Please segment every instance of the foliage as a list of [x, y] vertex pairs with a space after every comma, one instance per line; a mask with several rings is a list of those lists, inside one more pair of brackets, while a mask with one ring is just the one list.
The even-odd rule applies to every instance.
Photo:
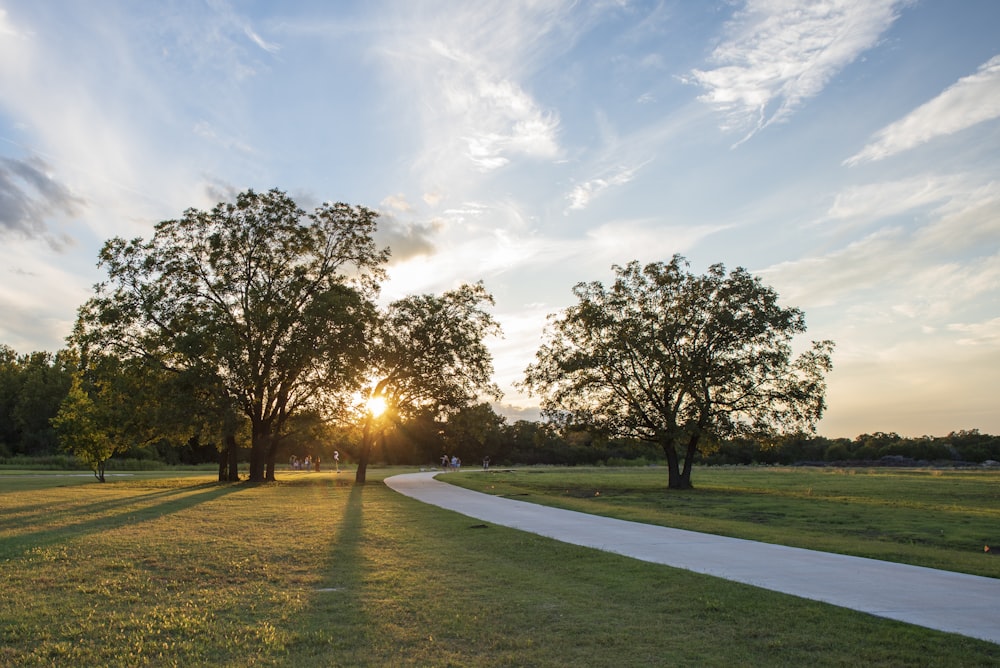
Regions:
[[105, 482], [105, 464], [112, 455], [123, 447], [121, 442], [117, 441], [112, 431], [108, 414], [109, 404], [99, 401], [95, 403], [84, 388], [80, 376], [74, 377], [69, 391], [52, 423], [56, 430], [63, 448], [76, 456], [89, 467], [100, 482]]
[[0, 454], [24, 454], [41, 455], [52, 454], [58, 450], [58, 440], [49, 420], [56, 415], [62, 401], [68, 392], [75, 363], [74, 357], [64, 350], [54, 354], [47, 352], [34, 352], [20, 356], [8, 345], [0, 344]]
[[363, 207], [325, 203], [308, 215], [283, 192], [274, 190], [261, 194], [250, 191], [238, 194], [234, 203], [221, 203], [208, 212], [189, 208], [180, 219], [159, 222], [151, 240], [114, 238], [106, 243], [99, 256], [109, 280], [96, 286], [96, 295], [81, 307], [73, 341], [85, 354], [94, 351], [185, 374], [194, 396], [214, 407], [228, 439], [235, 440], [235, 422], [231, 417], [236, 410], [249, 421], [251, 433], [251, 481], [273, 478], [277, 446], [289, 419], [301, 410], [335, 410], [339, 400], [358, 387], [366, 352], [366, 331], [372, 316], [372, 304], [389, 250], [377, 250], [372, 240], [376, 213]]
[[370, 350], [369, 366], [374, 379], [365, 397], [381, 397], [390, 408], [377, 422], [369, 412], [366, 418], [362, 445], [356, 477], [357, 482], [364, 482], [366, 468], [374, 441], [385, 426], [414, 418], [434, 420], [457, 413], [482, 397], [500, 397], [500, 390], [492, 381], [492, 357], [483, 339], [500, 333], [499, 325], [486, 309], [494, 300], [481, 283], [463, 285], [439, 296], [427, 294], [403, 298], [389, 304], [381, 318]]
[[[804, 315], [798, 309], [780, 307], [777, 293], [741, 267], [727, 274], [722, 264], [713, 265], [705, 276], [691, 274], [683, 257], [675, 256], [670, 263], [651, 263], [642, 268], [637, 261], [615, 268], [616, 279], [608, 289], [599, 282], [579, 283], [573, 290], [579, 302], [548, 322], [546, 339], [526, 373], [525, 386], [542, 396], [542, 404], [548, 416], [568, 424], [591, 425], [608, 434], [660, 444], [669, 464], [669, 488], [690, 488], [690, 473], [702, 439], [812, 430], [824, 411], [825, 374], [831, 367], [832, 341], [814, 342], [810, 349], [792, 358], [792, 338], [805, 331]], [[684, 467], [681, 471], [679, 450], [684, 453]]]

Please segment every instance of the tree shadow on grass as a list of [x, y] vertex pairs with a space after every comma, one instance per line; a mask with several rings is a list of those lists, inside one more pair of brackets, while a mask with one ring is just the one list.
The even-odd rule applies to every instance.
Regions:
[[[82, 505], [74, 505], [56, 513], [51, 513], [35, 518], [35, 523], [47, 528], [0, 538], [0, 559], [13, 559], [27, 554], [35, 550], [94, 534], [155, 520], [167, 515], [183, 511], [240, 490], [240, 486], [231, 484], [206, 483], [197, 485], [155, 492], [138, 496], [126, 496], [121, 498]], [[63, 526], [51, 527], [52, 523], [58, 519], [86, 514], [90, 519], [72, 522]], [[22, 517], [15, 526], [22, 528], [31, 522]], [[0, 528], [9, 527], [5, 521]]]
[[[196, 485], [171, 488], [140, 494], [132, 494], [115, 486], [90, 487], [87, 492], [107, 492], [117, 494], [114, 498], [85, 503], [82, 493], [74, 500], [62, 499], [42, 504], [29, 502], [4, 507], [4, 516], [0, 523], [0, 530], [14, 530], [37, 525], [60, 524], [66, 518], [79, 518], [101, 514], [120, 508], [132, 507], [163, 498], [186, 494], [201, 488], [208, 488], [219, 484], [214, 482]], [[25, 498], [31, 498], [26, 493]]]
[[[356, 665], [364, 662], [364, 658], [355, 654], [356, 648], [366, 644], [363, 639], [372, 631], [372, 621], [364, 613], [365, 560], [362, 550], [365, 534], [363, 509], [364, 485], [351, 485], [329, 549], [321, 579], [308, 597], [304, 612], [291, 620], [292, 628], [287, 629], [290, 640], [286, 648], [289, 657], [294, 657], [296, 665], [328, 665], [331, 655], [337, 657], [338, 665]], [[348, 484], [338, 484], [336, 480], [330, 489], [332, 494], [343, 494]]]

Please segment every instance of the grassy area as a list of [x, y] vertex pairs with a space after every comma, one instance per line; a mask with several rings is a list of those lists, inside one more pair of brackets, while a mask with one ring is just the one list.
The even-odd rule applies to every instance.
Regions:
[[1000, 577], [1000, 559], [983, 553], [985, 543], [1000, 547], [1000, 471], [976, 470], [817, 469], [813, 468], [710, 467], [694, 471], [695, 490], [667, 491], [665, 470], [656, 468], [624, 469], [599, 468], [525, 469], [516, 472], [466, 473], [443, 478], [450, 482], [489, 493], [596, 514], [666, 526], [995, 577]]
[[[284, 473], [273, 485], [219, 484], [207, 476], [161, 477], [144, 474], [114, 478], [104, 486], [84, 477], [0, 476], [0, 665], [423, 666], [874, 665], [983, 666], [1000, 663], [1000, 646], [890, 621], [721, 580], [578, 547], [476, 521], [402, 497], [377, 483], [355, 488], [349, 475]], [[373, 470], [368, 477], [377, 479], [388, 472]]]

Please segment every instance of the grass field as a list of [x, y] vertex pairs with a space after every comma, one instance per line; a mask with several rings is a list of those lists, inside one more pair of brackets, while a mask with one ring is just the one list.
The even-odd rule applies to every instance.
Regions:
[[[102, 486], [85, 477], [0, 475], [0, 665], [203, 666], [429, 666], [870, 665], [985, 666], [1000, 663], [1000, 646], [932, 631], [695, 574], [568, 545], [501, 527], [475, 528], [478, 522], [395, 494], [377, 482], [355, 488], [349, 475], [281, 474], [276, 484], [220, 484], [205, 476], [142, 475], [115, 477]], [[392, 471], [372, 470], [370, 481]]]
[[984, 545], [993, 543], [1000, 551], [1000, 471], [980, 470], [785, 468], [757, 467], [710, 467], [694, 471], [695, 490], [666, 491], [666, 470], [655, 468], [631, 469], [597, 468], [549, 469], [535, 467], [514, 472], [470, 473], [445, 478], [448, 482], [490, 493], [591, 513], [647, 523], [1000, 578], [1000, 558], [984, 554]]

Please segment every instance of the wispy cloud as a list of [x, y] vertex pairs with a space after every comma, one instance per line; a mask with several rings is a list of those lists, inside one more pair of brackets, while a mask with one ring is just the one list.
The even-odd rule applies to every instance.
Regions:
[[624, 185], [632, 180], [636, 174], [646, 163], [630, 167], [621, 167], [606, 176], [592, 179], [574, 187], [565, 197], [570, 203], [567, 208], [566, 213], [572, 210], [581, 210], [587, 207], [591, 200], [605, 190], [614, 186]]
[[38, 158], [23, 160], [0, 158], [0, 231], [24, 238], [41, 238], [55, 249], [63, 248], [71, 241], [64, 236], [52, 234], [49, 218], [55, 215], [72, 216], [79, 213], [85, 204], [84, 200], [50, 175], [48, 165]]
[[971, 173], [949, 174], [926, 173], [905, 179], [880, 182], [847, 188], [837, 195], [827, 215], [816, 223], [821, 227], [833, 223], [835, 232], [840, 233], [863, 226], [877, 225], [886, 226], [903, 222], [914, 230], [913, 239], [929, 255], [985, 249], [994, 246], [1000, 237], [1000, 189], [990, 177]]
[[929, 142], [938, 137], [950, 135], [986, 121], [1000, 117], [1000, 54], [981, 66], [975, 74], [962, 78], [935, 98], [919, 107], [906, 116], [878, 131], [871, 142], [843, 164], [850, 165], [880, 160]]
[[909, 211], [952, 200], [957, 196], [964, 195], [976, 187], [968, 175], [946, 175], [929, 173], [908, 178], [849, 187], [836, 195], [834, 201], [822, 223], [834, 221], [845, 222], [850, 227], [872, 223]]
[[[851, 239], [846, 245], [815, 256], [779, 264], [761, 272], [789, 302], [805, 308], [832, 308], [837, 314], [837, 327], [845, 327], [851, 323], [860, 328], [871, 326], [873, 317], [882, 318], [877, 327], [891, 327], [901, 319], [917, 321], [930, 330], [942, 329], [952, 314], [971, 311], [982, 313], [984, 298], [1000, 289], [1000, 255], [995, 251], [1000, 234], [1000, 194], [994, 184], [967, 175], [883, 183], [884, 193], [874, 186], [853, 191], [851, 207], [842, 207], [839, 216], [880, 225], [866, 236]], [[905, 185], [915, 183], [916, 195], [907, 198]]]
[[18, 244], [0, 244], [0, 267], [7, 267], [0, 280], [0, 340], [21, 352], [36, 350], [56, 350], [64, 347], [66, 335], [70, 332], [77, 307], [90, 296], [89, 286], [98, 279], [93, 260], [88, 258], [86, 279], [82, 280], [73, 272], [78, 260], [55, 251], [41, 239], [30, 239]]
[[266, 41], [252, 28], [248, 25], [244, 25], [244, 34], [254, 43], [263, 50], [273, 54], [278, 52], [281, 48], [279, 44]]
[[728, 26], [728, 39], [715, 48], [709, 59], [718, 67], [704, 70], [695, 69], [686, 80], [707, 90], [700, 99], [726, 114], [725, 129], [745, 132], [744, 141], [772, 123], [783, 121], [808, 99], [817, 95], [836, 73], [878, 43], [880, 37], [898, 17], [898, 9], [908, 0], [834, 0], [806, 3], [783, 0], [748, 0], [744, 8], [736, 13]]
[[385, 31], [376, 50], [399, 88], [398, 92], [420, 120], [420, 136], [424, 148], [416, 160], [415, 169], [421, 175], [427, 191], [455, 190], [474, 175], [494, 172], [522, 159], [551, 160], [560, 156], [560, 116], [556, 110], [542, 103], [526, 82], [541, 67], [551, 49], [559, 49], [575, 3], [553, 0], [533, 3], [510, 2], [463, 5], [426, 3], [412, 6], [411, 12], [394, 11], [394, 29]]
[[452, 137], [464, 145], [463, 155], [480, 171], [490, 171], [504, 166], [515, 156], [551, 158], [558, 154], [557, 137], [559, 122], [556, 112], [545, 110], [514, 80], [494, 71], [490, 64], [474, 53], [461, 51], [433, 39], [430, 44], [438, 67], [437, 82], [444, 117], [456, 134]]
[[21, 30], [13, 25], [8, 18], [8, 12], [4, 9], [0, 8], [0, 35], [3, 35], [11, 37], [22, 37], [24, 36]]
[[947, 329], [966, 335], [958, 340], [959, 345], [978, 346], [986, 346], [1000, 348], [1000, 318], [995, 318], [981, 323], [951, 323]]

